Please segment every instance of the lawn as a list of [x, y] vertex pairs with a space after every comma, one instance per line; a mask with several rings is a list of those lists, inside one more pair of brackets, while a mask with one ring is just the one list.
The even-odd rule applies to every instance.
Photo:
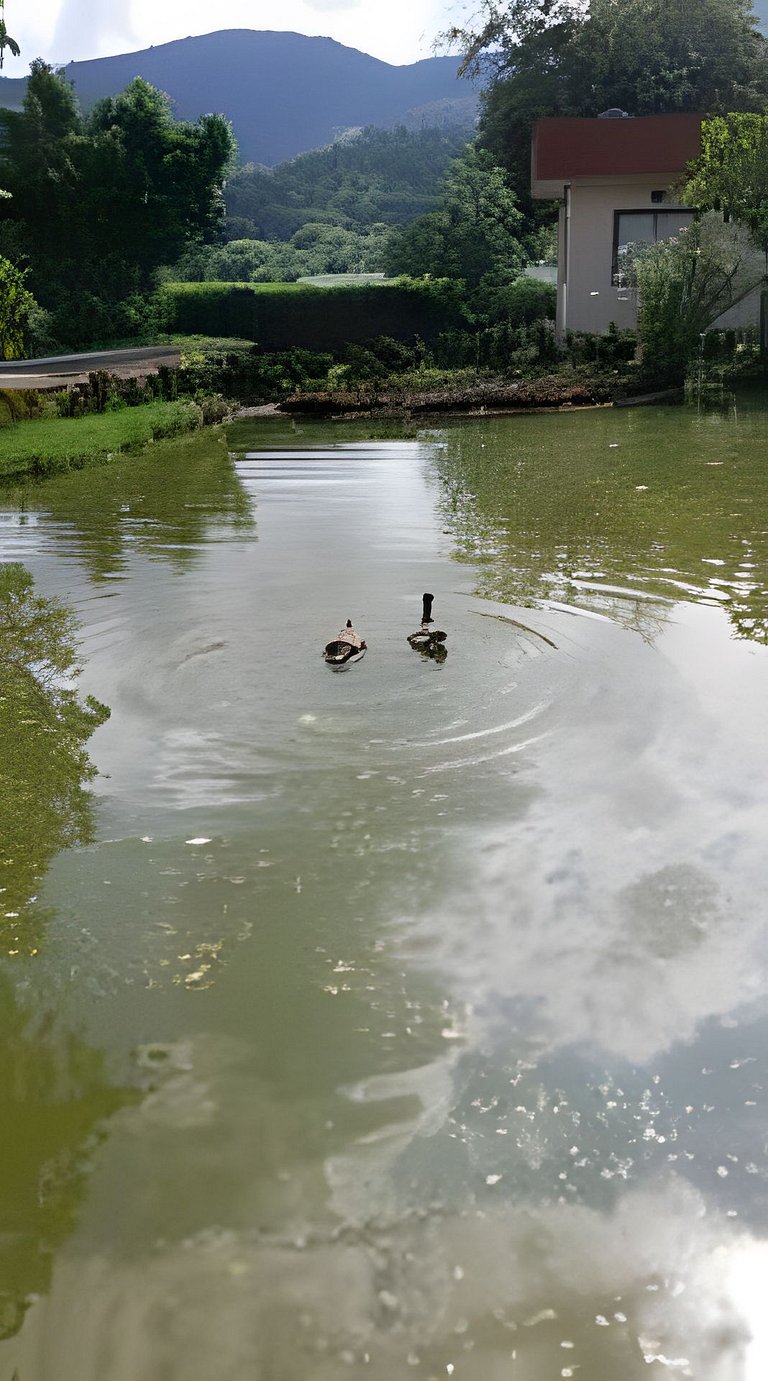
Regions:
[[24, 421], [0, 428], [0, 481], [27, 475], [52, 474], [103, 462], [116, 453], [140, 449], [153, 441], [195, 429], [202, 424], [202, 410], [192, 401], [180, 400], [171, 402], [159, 402], [71, 419], [57, 418]]

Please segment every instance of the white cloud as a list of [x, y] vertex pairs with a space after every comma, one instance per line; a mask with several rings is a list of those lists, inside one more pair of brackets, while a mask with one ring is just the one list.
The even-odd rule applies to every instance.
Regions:
[[310, 8], [320, 11], [331, 11], [346, 10], [356, 8], [359, 4], [361, 0], [305, 0], [305, 4]]
[[116, 43], [125, 46], [134, 46], [140, 41], [130, 20], [130, 7], [124, 8], [104, 5], [104, 0], [63, 0], [59, 8], [53, 39], [53, 46], [58, 59], [77, 58], [81, 55], [83, 42], [87, 44], [90, 51], [95, 52], [112, 49]]

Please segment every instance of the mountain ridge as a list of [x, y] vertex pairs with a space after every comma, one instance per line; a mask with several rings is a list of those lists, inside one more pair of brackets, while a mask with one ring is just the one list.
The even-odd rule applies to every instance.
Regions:
[[[470, 123], [478, 101], [470, 82], [457, 80], [459, 57], [434, 57], [397, 67], [328, 38], [270, 30], [230, 29], [179, 39], [131, 53], [68, 63], [63, 69], [85, 109], [102, 97], [118, 93], [137, 75], [170, 94], [178, 117], [192, 120], [213, 109], [225, 115], [233, 124], [242, 160], [273, 166], [305, 151], [328, 144], [344, 130], [374, 125], [385, 128], [410, 121]], [[27, 78], [0, 77], [0, 104], [17, 109], [23, 98]]]

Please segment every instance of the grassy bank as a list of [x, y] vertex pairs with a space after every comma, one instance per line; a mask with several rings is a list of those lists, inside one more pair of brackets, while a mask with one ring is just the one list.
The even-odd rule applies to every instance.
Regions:
[[26, 421], [0, 429], [0, 481], [27, 475], [53, 474], [100, 463], [121, 452], [139, 450], [151, 442], [198, 428], [203, 424], [202, 409], [192, 400], [185, 399], [171, 402], [159, 402], [75, 418], [48, 418]]

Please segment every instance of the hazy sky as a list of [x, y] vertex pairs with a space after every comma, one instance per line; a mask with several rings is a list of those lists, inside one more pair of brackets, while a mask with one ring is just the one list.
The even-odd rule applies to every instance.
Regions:
[[4, 73], [10, 76], [26, 75], [30, 61], [37, 56], [59, 63], [140, 49], [179, 38], [229, 28], [272, 29], [328, 36], [394, 64], [408, 63], [431, 55], [435, 35], [465, 10], [463, 0], [219, 0], [214, 6], [199, 0], [33, 0], [5, 0], [5, 18], [8, 31], [19, 43], [23, 52], [19, 60], [6, 55]]

